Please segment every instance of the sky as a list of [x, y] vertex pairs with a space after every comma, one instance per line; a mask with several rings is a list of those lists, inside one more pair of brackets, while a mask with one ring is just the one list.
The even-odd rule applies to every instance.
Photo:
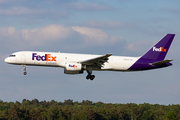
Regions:
[[[82, 102], [82, 100], [89, 100], [95, 102], [100, 101], [106, 103], [134, 103], [139, 104], [144, 103], [169, 105], [170, 104], [180, 104], [180, 74], [179, 70], [180, 66], [180, 52], [179, 48], [180, 42], [180, 0], [174, 0], [117, 0], [44, 0], [0, 0], [0, 67], [0, 99], [9, 102], [21, 101], [25, 99], [31, 100], [36, 98], [40, 101], [44, 100], [49, 101], [54, 100], [62, 102], [68, 99], [75, 101]], [[86, 79], [86, 70], [84, 74], [76, 75], [66, 75], [63, 68], [43, 67], [27, 66], [27, 76], [23, 75], [22, 66], [6, 64], [3, 60], [12, 53], [19, 51], [40, 51], [55, 52], [72, 53], [95, 54], [103, 54], [111, 53], [117, 56], [141, 56], [146, 53], [149, 49], [167, 33], [177, 34], [176, 35], [167, 55], [165, 59], [172, 59], [173, 66], [165, 68], [153, 70], [137, 72], [124, 72], [92, 71], [96, 78], [92, 81]]]

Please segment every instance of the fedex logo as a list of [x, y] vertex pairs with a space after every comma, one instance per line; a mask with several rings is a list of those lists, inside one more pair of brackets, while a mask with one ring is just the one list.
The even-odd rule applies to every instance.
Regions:
[[165, 49], [162, 47], [159, 48], [153, 47], [153, 51], [160, 52], [167, 52], [166, 49]]
[[32, 53], [32, 60], [36, 60], [35, 59], [38, 61], [42, 60], [43, 61], [55, 61], [56, 63], [56, 56], [54, 57], [50, 55], [52, 54], [46, 54], [43, 56], [37, 55], [37, 53]]
[[78, 66], [74, 65], [69, 64], [69, 67], [71, 67], [78, 68], [76, 67]]

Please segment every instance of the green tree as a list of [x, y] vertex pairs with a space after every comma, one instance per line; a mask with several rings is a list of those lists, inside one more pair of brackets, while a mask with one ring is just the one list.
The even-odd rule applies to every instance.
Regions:
[[31, 101], [31, 102], [34, 106], [38, 106], [39, 103], [38, 98], [37, 100], [36, 98]]
[[2, 118], [8, 119], [8, 109], [7, 108], [3, 111], [2, 116]]
[[11, 119], [18, 120], [20, 117], [20, 111], [19, 107], [16, 106], [18, 105], [15, 105], [11, 107], [8, 111], [8, 118]]
[[73, 103], [74, 105], [73, 100], [69, 99], [68, 100], [64, 100], [64, 105], [73, 105]]
[[92, 105], [92, 101], [86, 100], [87, 101], [83, 100], [82, 103], [82, 105]]
[[53, 120], [57, 120], [59, 117], [59, 110], [57, 106], [51, 106], [48, 111], [48, 119]]
[[[88, 118], [85, 112], [85, 113], [81, 111], [81, 112], [78, 113], [78, 118], [76, 118], [76, 120], [88, 120]], [[74, 120], [75, 120], [75, 119]]]
[[179, 114], [177, 116], [177, 120], [180, 120], [180, 111]]
[[64, 118], [67, 120], [71, 120], [71, 111], [69, 110], [72, 110], [67, 107], [69, 106], [64, 106], [62, 110], [62, 111], [64, 114]]
[[177, 119], [176, 115], [173, 111], [169, 111], [167, 114], [167, 115], [164, 116], [164, 120], [176, 120]]
[[17, 100], [15, 104], [18, 106], [20, 106], [22, 104], [18, 101]]
[[34, 109], [34, 108], [30, 110], [30, 111], [29, 115], [31, 120], [42, 120], [40, 119], [44, 118], [44, 114], [46, 111], [46, 109], [40, 107], [36, 109]]

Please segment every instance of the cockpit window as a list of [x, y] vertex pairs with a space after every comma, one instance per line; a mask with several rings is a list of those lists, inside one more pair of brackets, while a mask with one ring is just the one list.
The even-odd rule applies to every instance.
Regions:
[[15, 57], [17, 55], [11, 55], [8, 57]]

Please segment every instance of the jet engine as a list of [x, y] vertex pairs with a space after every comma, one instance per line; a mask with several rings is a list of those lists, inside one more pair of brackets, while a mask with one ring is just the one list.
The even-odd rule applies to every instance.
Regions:
[[67, 74], [82, 74], [84, 70], [84, 66], [82, 64], [78, 63], [66, 63], [66, 65], [64, 69], [64, 73]]

